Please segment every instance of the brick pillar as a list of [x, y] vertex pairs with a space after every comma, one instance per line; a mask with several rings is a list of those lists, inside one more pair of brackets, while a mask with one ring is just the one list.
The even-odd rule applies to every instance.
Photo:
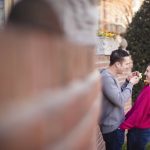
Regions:
[[[96, 6], [94, 1], [88, 0], [67, 0], [60, 4], [57, 0], [51, 0], [49, 4], [52, 6], [55, 11], [62, 26], [63, 35], [59, 36], [58, 32], [52, 34], [41, 30], [31, 30], [25, 27], [23, 30], [16, 28], [14, 30], [10, 29], [0, 34], [0, 66], [1, 70], [0, 77], [0, 143], [0, 149], [3, 150], [83, 150], [96, 150], [96, 127], [99, 114], [100, 96], [99, 73], [95, 69], [94, 35], [96, 30], [95, 27], [95, 19], [91, 10]], [[69, 17], [65, 19], [64, 15], [68, 13]], [[79, 13], [75, 16], [73, 11], [77, 11]], [[91, 22], [89, 25], [88, 18]], [[73, 14], [72, 18], [69, 14]], [[83, 14], [86, 16], [83, 18]]]

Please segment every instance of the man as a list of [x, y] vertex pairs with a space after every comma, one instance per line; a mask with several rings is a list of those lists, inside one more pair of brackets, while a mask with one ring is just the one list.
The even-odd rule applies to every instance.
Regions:
[[102, 85], [103, 98], [102, 99], [102, 114], [100, 122], [100, 126], [102, 133], [106, 146], [106, 150], [121, 150], [121, 148], [124, 142], [124, 131], [123, 131], [118, 128], [124, 119], [124, 105], [126, 101], [128, 101], [132, 94], [132, 90], [133, 86], [134, 85], [138, 83], [139, 79], [137, 76], [135, 76], [128, 78], [131, 80], [126, 80], [124, 84], [120, 87], [120, 86], [116, 78], [119, 74], [123, 74], [127, 70], [129, 69], [130, 57], [130, 56], [127, 51], [120, 49], [113, 51], [111, 55], [110, 56], [110, 64], [108, 68], [109, 69], [104, 69], [101, 71]]

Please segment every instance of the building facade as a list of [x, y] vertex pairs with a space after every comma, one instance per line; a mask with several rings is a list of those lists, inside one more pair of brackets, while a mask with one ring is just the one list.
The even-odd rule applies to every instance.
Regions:
[[132, 20], [132, 18], [136, 12], [137, 12], [141, 5], [143, 1], [144, 0], [125, 0], [127, 1], [121, 0], [101, 0], [100, 3], [100, 28], [99, 28], [101, 31], [114, 32], [118, 34], [125, 32], [126, 29], [128, 25]]

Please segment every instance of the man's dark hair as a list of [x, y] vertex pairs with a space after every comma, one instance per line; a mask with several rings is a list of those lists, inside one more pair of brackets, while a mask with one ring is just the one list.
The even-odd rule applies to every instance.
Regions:
[[119, 49], [112, 51], [112, 52], [110, 56], [110, 66], [117, 62], [121, 62], [125, 59], [123, 58], [126, 57], [130, 56], [128, 52], [124, 50], [120, 49]]

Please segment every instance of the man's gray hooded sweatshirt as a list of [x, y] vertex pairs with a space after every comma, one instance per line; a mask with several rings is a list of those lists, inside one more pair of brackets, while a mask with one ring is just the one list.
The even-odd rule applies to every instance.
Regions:
[[128, 101], [132, 94], [132, 90], [133, 86], [132, 84], [126, 81], [121, 87], [118, 82], [113, 75], [109, 73], [107, 69], [103, 69], [101, 72], [102, 84], [102, 105], [102, 113], [100, 121], [100, 127], [103, 134], [112, 132], [113, 131], [117, 129], [124, 119], [124, 103]]

